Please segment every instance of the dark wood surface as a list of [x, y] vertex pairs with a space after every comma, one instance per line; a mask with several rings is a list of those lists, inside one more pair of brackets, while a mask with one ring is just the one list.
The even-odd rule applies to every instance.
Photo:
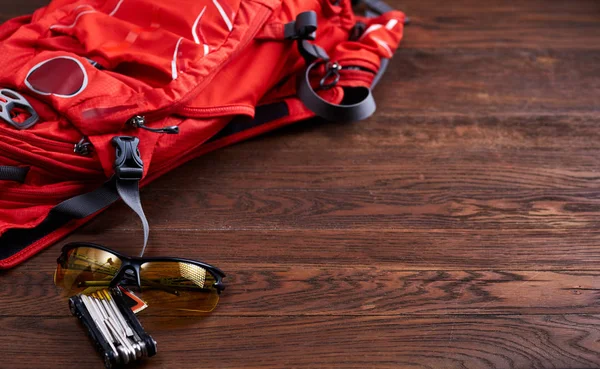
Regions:
[[[219, 266], [228, 273], [228, 286], [215, 313], [201, 319], [141, 315], [142, 323], [158, 342], [159, 354], [140, 367], [151, 368], [450, 368], [460, 369], [600, 368], [600, 3], [596, 1], [413, 0], [391, 2], [408, 13], [414, 21], [385, 78], [375, 92], [379, 108], [375, 117], [358, 124], [307, 122], [205, 156], [183, 166], [144, 189], [142, 195], [152, 230], [147, 254], [198, 258]], [[54, 246], [20, 267], [3, 274], [0, 289], [0, 368], [102, 368], [101, 362], [51, 283], [59, 246]], [[135, 254], [142, 236], [136, 218], [123, 206], [115, 206], [68, 239], [99, 242]], [[42, 0], [2, 1], [2, 19], [29, 12], [46, 2]]]

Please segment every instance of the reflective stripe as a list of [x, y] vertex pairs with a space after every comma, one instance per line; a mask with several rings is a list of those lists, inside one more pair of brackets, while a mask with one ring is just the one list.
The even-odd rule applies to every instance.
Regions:
[[374, 36], [370, 37], [381, 46], [389, 53], [389, 55], [390, 59], [393, 55], [393, 54], [388, 44], [383, 41], [380, 39]]
[[180, 37], [176, 45], [172, 61], [171, 63], [172, 77], [173, 80], [177, 79], [178, 75], [177, 66], [177, 56], [180, 44], [183, 39], [183, 37]]
[[216, 6], [221, 15], [227, 26], [229, 31], [232, 31], [233, 27], [231, 21], [228, 16], [225, 12], [224, 10], [217, 0], [213, 0], [214, 5]]
[[389, 20], [385, 27], [387, 28], [385, 29], [391, 30], [397, 25], [398, 21], [397, 19], [392, 19], [390, 20]]
[[88, 10], [86, 11], [80, 12], [76, 17], [73, 23], [69, 25], [62, 25], [58, 24], [50, 26], [50, 29], [59, 28], [57, 27], [64, 28], [73, 28], [76, 24], [81, 16], [85, 14], [95, 13], [97, 11], [93, 10]]
[[117, 12], [124, 0], [120, 0], [117, 4], [115, 8], [113, 9], [111, 13], [109, 13], [109, 16], [112, 16]]
[[361, 39], [365, 37], [368, 34], [383, 27], [381, 24], [375, 24], [367, 28], [360, 38]]
[[83, 5], [79, 5], [73, 9], [73, 11], [78, 10], [78, 9], [88, 7], [94, 10], [94, 7], [89, 4], [81, 4]]
[[192, 27], [192, 33], [194, 40], [196, 44], [200, 44], [200, 42], [199, 38], [197, 34], [197, 29], [199, 22], [206, 10], [206, 6], [205, 6], [200, 13], [196, 19]]

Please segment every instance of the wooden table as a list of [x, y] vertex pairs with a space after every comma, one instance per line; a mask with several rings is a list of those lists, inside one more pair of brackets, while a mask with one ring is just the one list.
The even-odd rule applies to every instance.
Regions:
[[[228, 286], [215, 313], [204, 318], [140, 317], [143, 324], [158, 342], [159, 354], [141, 366], [147, 368], [596, 368], [600, 366], [600, 9], [599, 1], [406, 0], [393, 2], [413, 18], [401, 48], [375, 93], [379, 108], [373, 119], [349, 125], [311, 121], [195, 159], [141, 191], [152, 230], [147, 255], [172, 255], [203, 259], [228, 271]], [[52, 285], [52, 274], [60, 247], [56, 245], [16, 269], [2, 273], [0, 289], [0, 368], [102, 368], [99, 358]], [[135, 254], [142, 236], [137, 219], [125, 206], [115, 206], [68, 239], [95, 241]], [[3, 19], [26, 13], [46, 3], [42, 0], [3, 1]]]

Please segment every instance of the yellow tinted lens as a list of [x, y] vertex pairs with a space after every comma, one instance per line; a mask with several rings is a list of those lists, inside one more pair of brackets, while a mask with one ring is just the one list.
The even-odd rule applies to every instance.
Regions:
[[216, 306], [220, 297], [214, 285], [216, 281], [213, 275], [202, 267], [190, 263], [174, 262], [149, 262], [142, 265], [140, 273], [141, 287], [140, 297], [149, 304], [149, 311], [165, 310], [179, 310], [185, 312], [211, 312]]
[[79, 293], [89, 294], [97, 290], [107, 288], [114, 277], [118, 272], [121, 266], [121, 260], [114, 254], [99, 249], [87, 247], [78, 247], [68, 251], [64, 258], [58, 264], [54, 277], [55, 285], [64, 289], [65, 294], [69, 296]]

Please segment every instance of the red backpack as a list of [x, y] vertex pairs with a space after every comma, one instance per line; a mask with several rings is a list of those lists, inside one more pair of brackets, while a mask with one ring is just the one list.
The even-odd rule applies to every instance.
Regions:
[[139, 188], [186, 161], [210, 151], [316, 115], [331, 120], [345, 121], [365, 119], [376, 110], [370, 90], [378, 81], [402, 38], [405, 15], [376, 0], [367, 1], [369, 17], [354, 15], [351, 0], [56, 0], [33, 14], [13, 19], [0, 26], [0, 125], [0, 269], [13, 267], [71, 232], [120, 198], [143, 220], [146, 247], [148, 227], [140, 202]]

